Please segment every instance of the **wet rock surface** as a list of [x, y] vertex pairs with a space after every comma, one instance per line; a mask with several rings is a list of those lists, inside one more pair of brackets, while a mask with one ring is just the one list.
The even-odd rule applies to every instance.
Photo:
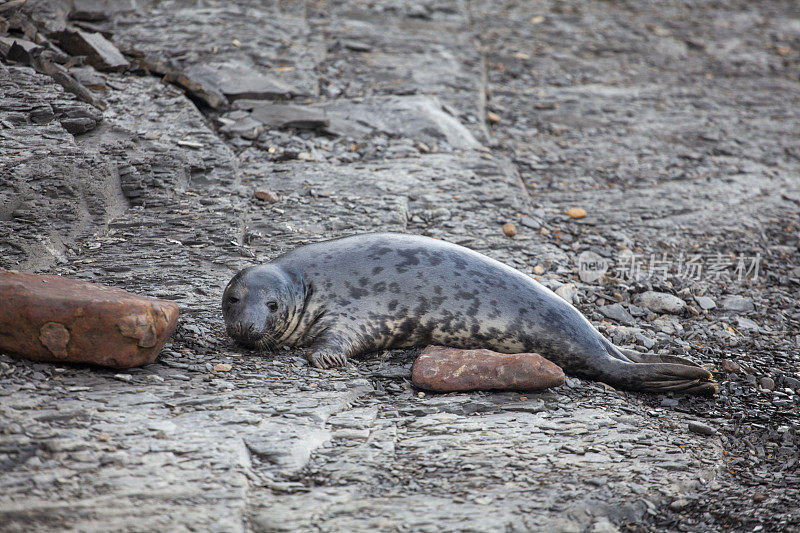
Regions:
[[[182, 308], [181, 323], [155, 364], [122, 372], [22, 361], [0, 354], [0, 523], [5, 530], [401, 530], [776, 531], [797, 529], [800, 310], [797, 302], [800, 193], [798, 28], [796, 11], [789, 2], [716, 4], [673, 2], [627, 4], [454, 2], [206, 2], [66, 3], [30, 0], [0, 4], [2, 38], [20, 41], [12, 57], [0, 41], [0, 267], [70, 276], [174, 301]], [[609, 339], [626, 348], [688, 357], [712, 369], [722, 388], [715, 399], [627, 393], [568, 377], [564, 386], [542, 392], [421, 394], [409, 383], [415, 351], [375, 354], [336, 372], [311, 369], [298, 351], [259, 354], [237, 347], [225, 336], [219, 305], [222, 289], [235, 270], [307, 242], [378, 229], [419, 233], [462, 243], [530, 274], [571, 300]], [[64, 28], [102, 34], [131, 64], [126, 71], [94, 72], [51, 44]], [[330, 122], [313, 129], [246, 121], [252, 100], [321, 109]], [[686, 304], [682, 312], [655, 311], [636, 297], [649, 291], [673, 296]], [[594, 254], [588, 271], [576, 260], [584, 251]]]

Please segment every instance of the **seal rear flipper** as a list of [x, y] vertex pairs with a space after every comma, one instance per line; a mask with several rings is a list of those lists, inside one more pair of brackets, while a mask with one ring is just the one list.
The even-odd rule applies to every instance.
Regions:
[[669, 363], [699, 367], [700, 365], [688, 359], [677, 356], [669, 355], [662, 355], [651, 353], [645, 353], [623, 348], [617, 347], [617, 349], [633, 362], [640, 363]]
[[[693, 363], [689, 364], [670, 362], [638, 362], [628, 363], [617, 360], [607, 360], [602, 370], [596, 378], [613, 386], [630, 390], [665, 393], [670, 392], [678, 392], [701, 395], [712, 395], [718, 392], [718, 384], [714, 381], [710, 372]], [[683, 361], [680, 357], [676, 360]]]

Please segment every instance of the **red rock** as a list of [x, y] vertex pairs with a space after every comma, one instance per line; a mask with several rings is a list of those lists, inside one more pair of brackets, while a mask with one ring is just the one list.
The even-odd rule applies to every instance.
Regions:
[[32, 360], [54, 362], [86, 363], [119, 368], [126, 368], [152, 363], [177, 325], [179, 308], [174, 302], [139, 296], [117, 288], [49, 275], [38, 275], [13, 271], [0, 270], [0, 351], [9, 355]]
[[538, 354], [532, 353], [506, 354], [491, 351], [486, 349], [464, 350], [439, 346], [427, 346], [412, 366], [412, 383], [418, 388], [439, 392], [482, 390], [535, 390], [555, 387], [564, 383], [565, 376], [561, 368]]

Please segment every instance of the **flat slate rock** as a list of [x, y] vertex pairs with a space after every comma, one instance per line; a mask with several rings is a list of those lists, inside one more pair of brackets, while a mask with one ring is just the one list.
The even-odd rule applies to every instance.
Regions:
[[477, 148], [481, 146], [472, 134], [458, 119], [447, 112], [438, 97], [423, 95], [405, 96], [373, 97], [360, 102], [356, 101], [339, 100], [325, 104], [325, 109], [331, 120], [330, 132], [338, 135], [356, 137], [365, 129], [371, 133], [379, 132], [392, 136], [404, 137], [431, 145], [445, 142], [454, 149], [468, 149]]
[[646, 308], [655, 313], [659, 313], [680, 314], [685, 310], [686, 304], [683, 300], [676, 296], [667, 293], [651, 291], [647, 291], [638, 295], [635, 300], [636, 304], [642, 307]]
[[277, 104], [262, 102], [254, 105], [249, 117], [271, 128], [280, 128], [316, 129], [326, 127], [331, 124], [324, 111], [316, 108], [302, 106]]
[[464, 350], [439, 346], [428, 346], [420, 354], [412, 367], [412, 382], [416, 387], [430, 391], [443, 392], [482, 390], [537, 390], [560, 386], [565, 382], [565, 376], [561, 368], [538, 354], [532, 353], [504, 354], [484, 349]]
[[751, 312], [755, 310], [755, 307], [752, 299], [737, 295], [729, 295], [722, 299], [721, 306], [723, 310], [739, 312]]
[[88, 32], [76, 29], [66, 29], [58, 33], [58, 40], [60, 47], [70, 54], [77, 56], [87, 56], [87, 62], [99, 70], [107, 71], [122, 70], [128, 68], [129, 63], [113, 43], [112, 43], [101, 34]]
[[10, 60], [18, 62], [29, 66], [33, 61], [34, 56], [45, 49], [41, 46], [28, 40], [19, 38], [4, 37], [0, 37], [0, 54]]
[[712, 309], [716, 307], [716, 302], [712, 298], [705, 296], [695, 296], [694, 298], [697, 304], [704, 310], [708, 310]]
[[606, 317], [626, 325], [635, 325], [635, 318], [619, 303], [599, 307], [599, 311]]
[[209, 84], [225, 95], [229, 100], [246, 99], [264, 100], [269, 99], [289, 99], [302, 93], [298, 89], [286, 83], [277, 77], [265, 72], [257, 67], [240, 62], [233, 61], [225, 64], [191, 66], [186, 72], [188, 77], [200, 83], [205, 83]]
[[9, 355], [37, 361], [83, 363], [120, 368], [127, 368], [152, 363], [177, 325], [179, 310], [174, 302], [135, 295], [121, 289], [50, 275], [38, 275], [8, 270], [0, 270], [0, 291], [4, 303], [0, 308], [0, 351]]

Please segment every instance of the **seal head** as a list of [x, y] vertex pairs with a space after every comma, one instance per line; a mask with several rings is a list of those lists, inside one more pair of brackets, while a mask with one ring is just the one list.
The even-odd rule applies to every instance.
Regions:
[[299, 313], [303, 298], [297, 296], [296, 283], [279, 267], [268, 266], [246, 268], [237, 273], [228, 284], [223, 294], [222, 310], [228, 334], [240, 344], [253, 348], [273, 350], [278, 346]]

